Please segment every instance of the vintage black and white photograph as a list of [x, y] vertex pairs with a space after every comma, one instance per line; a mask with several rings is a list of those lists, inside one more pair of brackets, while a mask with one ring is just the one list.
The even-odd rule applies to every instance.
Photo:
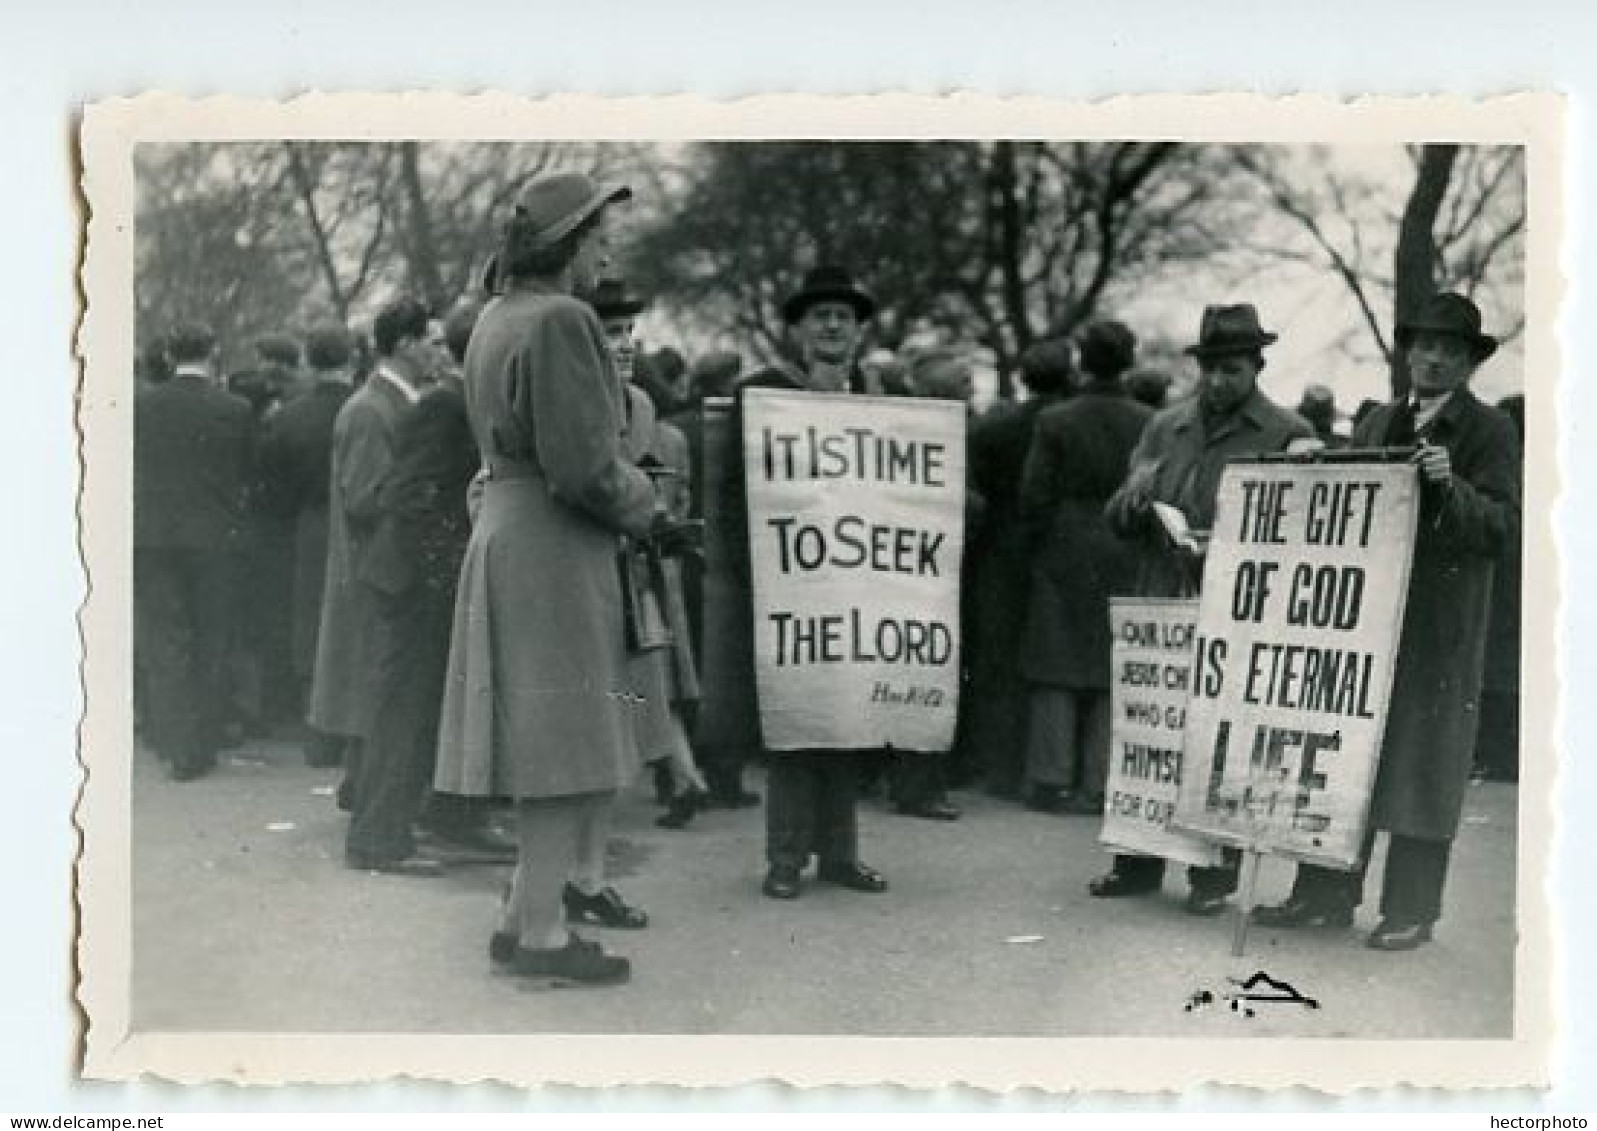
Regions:
[[[1549, 435], [1553, 429], [1557, 102], [1321, 104], [1167, 99], [1144, 106], [984, 106], [979, 128], [935, 99], [912, 100], [885, 125], [846, 100], [782, 107], [610, 108], [586, 134], [569, 108], [447, 100], [408, 126], [405, 99], [299, 103], [129, 102], [92, 109], [86, 121], [85, 546], [88, 574], [82, 948], [91, 1074], [337, 1080], [411, 1074], [517, 1080], [794, 1078], [768, 1038], [801, 1039], [809, 1080], [1087, 1082], [1144, 1090], [1204, 1079], [1326, 1085], [1545, 1080], [1553, 1015], [1545, 868], [1554, 773]], [[633, 1070], [591, 1063], [598, 1038], [659, 1038]], [[960, 1043], [1016, 1040], [1008, 1066]]]

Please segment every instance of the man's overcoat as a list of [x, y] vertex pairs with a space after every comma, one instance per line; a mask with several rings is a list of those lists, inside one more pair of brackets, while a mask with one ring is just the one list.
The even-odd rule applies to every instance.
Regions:
[[[1495, 561], [1517, 543], [1520, 528], [1521, 478], [1518, 441], [1507, 416], [1481, 403], [1468, 389], [1458, 389], [1419, 434], [1449, 451], [1453, 481], [1448, 489], [1424, 486], [1407, 600], [1371, 816], [1373, 827], [1420, 839], [1450, 840], [1456, 833], [1473, 761]], [[1374, 410], [1354, 432], [1355, 448], [1385, 445], [1400, 407], [1395, 402]]]
[[370, 728], [374, 686], [369, 647], [375, 635], [375, 608], [370, 592], [359, 583], [359, 571], [380, 519], [379, 494], [392, 465], [395, 434], [409, 403], [404, 393], [378, 371], [340, 409], [335, 423], [329, 495], [327, 568], [309, 715], [310, 724], [325, 733], [361, 738]]
[[1023, 673], [1035, 684], [1079, 690], [1108, 690], [1110, 683], [1109, 595], [1130, 583], [1137, 565], [1136, 550], [1113, 533], [1104, 514], [1105, 503], [1124, 480], [1132, 450], [1152, 412], [1111, 383], [1100, 383], [1045, 411], [1039, 418], [1026, 463], [1021, 494], [1023, 521], [1036, 535], [1022, 662]]

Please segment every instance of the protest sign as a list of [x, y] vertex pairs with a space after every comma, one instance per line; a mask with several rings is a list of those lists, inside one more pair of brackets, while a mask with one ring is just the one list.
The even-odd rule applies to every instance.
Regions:
[[1169, 828], [1182, 778], [1182, 750], [1198, 601], [1113, 597], [1110, 603], [1112, 642], [1112, 734], [1101, 841], [1120, 851], [1157, 856], [1199, 866], [1217, 864], [1221, 855], [1214, 843]]
[[750, 389], [745, 392], [743, 442], [754, 605], [753, 625], [756, 680], [764, 742], [771, 749], [891, 747], [926, 751], [947, 750], [952, 743], [959, 687], [959, 594], [965, 494], [965, 405], [954, 402]]
[[1229, 467], [1222, 478], [1201, 595], [1176, 826], [1221, 842], [1334, 867], [1349, 867], [1358, 856], [1378, 762], [1402, 622], [1418, 509], [1417, 474], [1410, 464], [1246, 462]]

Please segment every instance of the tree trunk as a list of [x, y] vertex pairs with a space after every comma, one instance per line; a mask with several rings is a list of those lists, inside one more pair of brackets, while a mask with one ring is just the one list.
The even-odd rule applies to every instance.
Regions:
[[347, 325], [349, 318], [348, 300], [340, 283], [337, 269], [332, 256], [328, 236], [315, 204], [315, 184], [296, 143], [284, 142], [291, 175], [308, 218], [314, 241], [319, 266], [341, 325]]
[[421, 297], [435, 314], [441, 316], [449, 304], [449, 298], [443, 285], [429, 209], [426, 201], [419, 169], [419, 143], [413, 141], [400, 143], [401, 185], [405, 203], [404, 212], [408, 233], [407, 243], [412, 277], [423, 292]]
[[[1001, 280], [1001, 303], [1010, 332], [1014, 356], [1022, 356], [1034, 339], [1026, 305], [1025, 287], [1021, 277], [1021, 260], [1024, 250], [1019, 210], [1017, 166], [1014, 141], [1000, 141], [995, 144], [989, 175], [989, 222]], [[1013, 380], [1006, 366], [1000, 365], [998, 375], [1000, 395], [1007, 399], [1014, 395]]]
[[[1457, 144], [1423, 145], [1415, 182], [1402, 216], [1395, 258], [1394, 326], [1404, 321], [1435, 293], [1438, 274], [1434, 225], [1447, 190], [1459, 148]], [[1406, 358], [1401, 348], [1392, 350], [1391, 385], [1394, 398], [1407, 395], [1410, 385]]]

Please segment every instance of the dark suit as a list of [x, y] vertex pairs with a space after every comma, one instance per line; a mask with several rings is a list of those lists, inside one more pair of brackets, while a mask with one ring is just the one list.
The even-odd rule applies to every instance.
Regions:
[[439, 717], [447, 669], [457, 581], [470, 529], [465, 496], [480, 461], [461, 393], [449, 387], [434, 387], [403, 416], [396, 431], [393, 464], [378, 493], [379, 521], [357, 571], [358, 582], [370, 591], [375, 611], [375, 638], [370, 656], [374, 680], [375, 718], [361, 757], [345, 851], [353, 862], [364, 865], [402, 859], [413, 853], [412, 826], [435, 768]]
[[219, 738], [226, 658], [232, 635], [236, 560], [244, 535], [253, 459], [253, 425], [249, 404], [195, 373], [181, 372], [169, 381], [138, 394], [135, 405], [134, 476], [134, 529], [137, 650], [145, 666], [146, 728], [152, 746], [179, 771], [197, 771], [213, 763]]
[[1091, 802], [1103, 798], [1110, 750], [1111, 645], [1109, 607], [1110, 592], [1125, 585], [1136, 571], [1135, 549], [1111, 532], [1103, 508], [1126, 476], [1130, 456], [1152, 412], [1110, 381], [1095, 383], [1039, 416], [1023, 478], [1021, 503], [1025, 526], [1036, 534], [1028, 614], [1022, 636], [1021, 669], [1032, 686], [1028, 760], [1029, 780], [1045, 788], [1079, 789]]
[[969, 745], [989, 791], [1002, 796], [1018, 796], [1025, 774], [1027, 687], [1019, 663], [1025, 628], [1030, 580], [1029, 547], [1020, 518], [1019, 499], [1023, 470], [1036, 423], [1042, 412], [1063, 399], [1059, 394], [1042, 394], [1017, 406], [1007, 405], [992, 409], [977, 422], [971, 433], [970, 473], [972, 484], [987, 506], [987, 519], [977, 537], [971, 538], [969, 654], [970, 689], [960, 705]]

